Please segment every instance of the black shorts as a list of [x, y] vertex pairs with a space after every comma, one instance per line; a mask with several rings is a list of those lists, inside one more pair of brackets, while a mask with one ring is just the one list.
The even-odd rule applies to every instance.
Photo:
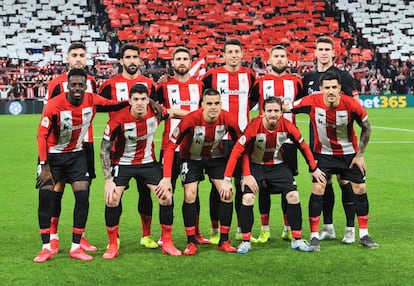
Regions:
[[289, 168], [294, 176], [298, 176], [298, 168], [297, 151], [297, 147], [295, 144], [285, 143], [283, 144], [282, 145], [282, 156], [284, 161], [288, 164]]
[[84, 151], [77, 151], [79, 152], [65, 153], [48, 153], [48, 161], [53, 178], [55, 182], [62, 181], [70, 184], [77, 181], [90, 181], [90, 177], [88, 171], [86, 157]]
[[215, 159], [201, 160], [187, 160], [181, 162], [181, 179], [183, 184], [186, 184], [194, 182], [201, 181], [204, 177], [204, 171], [208, 175], [210, 179], [223, 179], [225, 168], [226, 162], [225, 158], [213, 158]]
[[[227, 162], [229, 158], [234, 145], [236, 144], [233, 141], [229, 140], [222, 140], [223, 149], [224, 157], [226, 158], [226, 162]], [[236, 178], [241, 178], [242, 170], [242, 161], [241, 156], [237, 162], [235, 169], [233, 173], [233, 177]]]
[[[326, 174], [327, 179], [331, 178], [332, 174], [340, 174], [341, 179], [350, 181], [354, 183], [360, 184], [361, 183], [365, 183], [365, 177], [360, 171], [358, 167], [354, 165], [352, 169], [348, 169], [351, 163], [356, 154], [338, 156], [319, 154], [315, 154], [315, 158], [317, 162], [319, 169]], [[312, 182], [315, 182], [314, 178]]]
[[163, 172], [161, 166], [158, 162], [153, 162], [145, 164], [125, 165], [116, 165], [112, 167], [112, 174], [114, 177], [114, 181], [117, 186], [128, 186], [131, 178], [135, 178], [137, 180], [143, 180], [145, 184], [158, 185], [160, 181], [163, 177]]
[[85, 153], [87, 164], [88, 171], [89, 173], [90, 179], [92, 179], [96, 178], [95, 166], [94, 155], [94, 144], [91, 142], [84, 142], [83, 144], [83, 148]]
[[259, 186], [263, 185], [263, 181], [267, 186], [266, 191], [272, 194], [286, 194], [289, 192], [297, 189], [296, 183], [290, 170], [287, 163], [283, 163], [275, 165], [250, 164], [251, 173], [255, 178]]

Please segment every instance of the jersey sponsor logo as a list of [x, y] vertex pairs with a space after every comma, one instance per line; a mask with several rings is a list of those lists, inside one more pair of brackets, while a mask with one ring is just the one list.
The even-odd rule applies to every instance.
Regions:
[[50, 120], [49, 122], [49, 119], [47, 117], [43, 117], [42, 121], [41, 122], [41, 126], [46, 127], [44, 128], [48, 128]]
[[173, 106], [180, 105], [198, 105], [198, 101], [184, 100], [182, 100], [172, 99], [171, 102]]

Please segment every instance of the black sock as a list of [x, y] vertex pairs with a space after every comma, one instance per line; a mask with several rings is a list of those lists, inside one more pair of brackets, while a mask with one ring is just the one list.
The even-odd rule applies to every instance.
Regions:
[[218, 191], [213, 183], [212, 183], [209, 200], [210, 200], [210, 217], [211, 221], [219, 221], [219, 213], [220, 197]]
[[241, 231], [242, 233], [246, 233], [251, 232], [252, 227], [254, 222], [253, 210], [253, 206], [246, 206], [242, 204], [240, 208], [240, 223]]
[[300, 202], [296, 204], [287, 204], [287, 216], [289, 224], [290, 225], [292, 230], [301, 230], [302, 226], [302, 214]]
[[[50, 210], [50, 205], [53, 191], [42, 189], [39, 190], [38, 203], [38, 217], [39, 227], [42, 233], [42, 228], [43, 229], [47, 229], [50, 228], [51, 219]], [[43, 233], [41, 235], [42, 243], [45, 244], [50, 242], [50, 231], [47, 232], [49, 233]]]
[[159, 210], [160, 224], [167, 225], [172, 225], [173, 223], [173, 208], [172, 204], [170, 205], [161, 205], [159, 206]]
[[239, 216], [240, 218], [240, 209], [242, 204], [242, 200], [243, 192], [242, 192], [240, 180], [235, 179], [235, 188], [236, 190], [234, 202], [234, 206], [235, 208], [236, 214], [238, 221], [240, 221]]
[[64, 192], [58, 192], [52, 191], [51, 202], [50, 206], [51, 208], [51, 217], [60, 217], [61, 209], [61, 204], [63, 193]]
[[138, 204], [137, 209], [138, 207], [138, 213], [142, 215], [148, 216], [152, 216], [153, 210], [153, 202], [151, 196], [151, 192], [142, 180], [138, 180], [137, 182], [138, 194], [139, 192]]
[[182, 208], [183, 217], [184, 221], [184, 226], [187, 227], [195, 226], [196, 218], [196, 203], [188, 203], [184, 202]]
[[259, 206], [259, 210], [260, 214], [268, 214], [270, 213], [271, 203], [270, 194], [268, 190], [264, 188], [262, 189], [261, 189], [258, 196]]
[[309, 217], [315, 217], [320, 216], [322, 209], [323, 196], [321, 195], [316, 195], [312, 193], [310, 197], [309, 204]]
[[323, 197], [323, 216], [324, 224], [332, 224], [333, 222], [333, 211], [335, 199], [332, 183], [326, 185], [325, 191]]
[[74, 192], [75, 198], [74, 219], [74, 227], [77, 228], [85, 228], [86, 223], [88, 215], [89, 205], [89, 191], [87, 190], [80, 190], [82, 191], [78, 191]]
[[[232, 218], [233, 210], [233, 203], [231, 202], [229, 203], [221, 201], [220, 204], [219, 210], [220, 224], [221, 226], [230, 227]], [[224, 233], [220, 233], [220, 241], [227, 241], [228, 239], [228, 233], [226, 234]]]
[[118, 225], [119, 225], [121, 213], [122, 211], [122, 206], [121, 201], [118, 206], [114, 207], [111, 207], [105, 206], [105, 218], [106, 226], [108, 227], [112, 227]]
[[342, 202], [346, 217], [346, 226], [349, 227], [354, 227], [355, 223], [355, 212], [354, 195], [351, 183], [347, 183], [346, 185], [342, 185], [340, 186], [342, 191]]
[[354, 194], [355, 198], [355, 209], [357, 216], [364, 216], [368, 215], [369, 211], [369, 204], [368, 200], [367, 195], [366, 193], [362, 194]]

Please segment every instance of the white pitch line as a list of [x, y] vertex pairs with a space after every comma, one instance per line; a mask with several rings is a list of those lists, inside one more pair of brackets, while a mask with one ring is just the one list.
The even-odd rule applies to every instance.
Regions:
[[414, 133], [414, 130], [410, 129], [396, 128], [389, 127], [377, 126], [371, 126], [374, 128], [383, 129], [387, 130], [400, 131]]
[[375, 141], [369, 141], [369, 144], [414, 144], [414, 141], [377, 141], [379, 142]]

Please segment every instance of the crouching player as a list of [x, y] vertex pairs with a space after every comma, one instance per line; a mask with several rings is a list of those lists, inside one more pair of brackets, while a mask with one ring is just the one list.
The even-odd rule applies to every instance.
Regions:
[[[173, 246], [172, 237], [173, 214], [172, 195], [172, 189], [165, 190], [156, 188], [163, 176], [161, 165], [156, 161], [154, 151], [154, 135], [160, 122], [155, 113], [149, 106], [148, 88], [142, 84], [137, 84], [131, 87], [129, 94], [129, 100], [130, 106], [121, 110], [112, 118], [108, 121], [102, 142], [100, 155], [101, 163], [105, 178], [105, 200], [106, 204], [105, 215], [106, 226], [109, 239], [109, 246], [103, 256], [104, 259], [114, 259], [118, 254], [118, 231], [122, 205], [121, 201], [122, 195], [131, 178], [142, 178], [149, 189], [155, 193], [160, 205], [160, 221], [162, 229], [163, 238], [162, 252], [174, 256], [180, 256], [181, 252]], [[169, 117], [169, 113], [173, 116], [185, 115], [189, 111], [163, 109], [162, 120]]]
[[283, 159], [281, 147], [289, 138], [297, 145], [305, 158], [313, 177], [319, 182], [326, 182], [324, 173], [319, 170], [310, 149], [303, 139], [300, 130], [282, 116], [282, 104], [280, 98], [270, 97], [264, 101], [263, 110], [263, 117], [258, 117], [248, 124], [245, 131], [236, 144], [233, 149], [226, 167], [220, 193], [232, 192], [231, 178], [238, 159], [243, 155], [243, 197], [240, 212], [240, 221], [242, 233], [242, 242], [236, 251], [240, 254], [248, 253], [251, 249], [251, 230], [253, 223], [253, 208], [255, 197], [259, 190], [259, 185], [266, 184], [269, 191], [273, 193], [281, 193], [287, 199], [287, 218], [292, 230], [291, 249], [309, 252], [313, 251], [306, 241], [302, 239], [302, 214], [298, 191], [292, 174], [287, 163]]

